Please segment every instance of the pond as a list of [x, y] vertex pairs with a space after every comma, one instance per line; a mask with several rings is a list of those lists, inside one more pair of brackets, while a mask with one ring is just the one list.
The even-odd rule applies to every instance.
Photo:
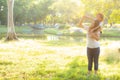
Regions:
[[[22, 38], [25, 37], [23, 38], [27, 38], [30, 39], [28, 38], [33, 39], [37, 39], [51, 41], [65, 41], [63, 40], [68, 41], [81, 42], [85, 40], [86, 40], [86, 36], [62, 36], [54, 35], [47, 34], [43, 35], [39, 35], [25, 36], [21, 37], [23, 36], [19, 36]], [[120, 38], [118, 37], [101, 37], [101, 40], [105, 40], [106, 42], [106, 40], [113, 41], [120, 41]]]
[[[81, 42], [86, 39], [86, 36], [62, 36], [56, 35], [44, 34], [40, 35], [34, 34], [26, 34], [28, 35], [22, 34], [24, 35], [18, 35], [18, 38], [33, 39], [37, 39], [51, 41], [59, 41], [60, 39], [60, 41], [64, 40], [69, 41]], [[120, 41], [120, 38], [118, 37], [119, 38], [115, 37], [101, 37], [101, 40], [107, 40], [116, 41]], [[2, 35], [1, 34], [0, 39], [5, 38], [6, 35]]]
[[84, 40], [82, 39], [86, 38], [81, 36], [80, 37], [70, 36], [61, 36], [51, 35], [47, 35], [46, 40], [51, 41], [64, 40], [74, 41], [79, 42]]

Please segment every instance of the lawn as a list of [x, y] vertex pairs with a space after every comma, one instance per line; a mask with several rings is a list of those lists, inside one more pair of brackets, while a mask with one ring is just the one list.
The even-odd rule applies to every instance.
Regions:
[[101, 42], [102, 47], [101, 48], [101, 53], [100, 60], [99, 71], [98, 75], [91, 74], [90, 76], [87, 76], [87, 59], [86, 54], [85, 41], [81, 42], [75, 42], [67, 40], [61, 41], [50, 41], [38, 39], [28, 39], [20, 38], [19, 41], [5, 42], [2, 40], [0, 40], [0, 80], [120, 80], [120, 74], [119, 76], [120, 70], [120, 44], [120, 40], [114, 40], [102, 39]]

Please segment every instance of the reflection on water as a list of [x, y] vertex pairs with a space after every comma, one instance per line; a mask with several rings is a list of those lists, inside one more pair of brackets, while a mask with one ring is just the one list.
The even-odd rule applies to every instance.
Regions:
[[[64, 36], [50, 35], [46, 35], [45, 41], [46, 40], [50, 41], [63, 40], [68, 40], [72, 41], [81, 42], [85, 39], [86, 39], [86, 36]], [[115, 37], [101, 37], [101, 40], [105, 40], [106, 42], [106, 40], [115, 41], [120, 41], [120, 38], [118, 37], [119, 38]]]
[[66, 36], [61, 36], [51, 35], [47, 35], [47, 36], [46, 40], [51, 41], [66, 40], [67, 40], [79, 42], [84, 41], [82, 40], [86, 37], [78, 37]]
[[54, 40], [59, 40], [59, 36], [50, 35], [48, 36], [47, 37], [48, 42], [49, 41]]

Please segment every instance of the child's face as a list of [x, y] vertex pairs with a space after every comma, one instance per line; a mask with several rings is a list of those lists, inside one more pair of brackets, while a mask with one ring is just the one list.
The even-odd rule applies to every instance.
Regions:
[[100, 21], [102, 21], [102, 19], [100, 15], [96, 15], [96, 19]]

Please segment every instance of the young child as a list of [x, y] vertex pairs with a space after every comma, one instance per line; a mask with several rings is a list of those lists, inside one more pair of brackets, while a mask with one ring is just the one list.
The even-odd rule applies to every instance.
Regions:
[[90, 26], [89, 31], [90, 34], [93, 39], [98, 40], [99, 40], [98, 35], [97, 34], [99, 30], [101, 32], [102, 27], [101, 29], [102, 25], [101, 25], [103, 20], [103, 16], [104, 18], [103, 14], [99, 13], [98, 15], [97, 13], [96, 20], [94, 20], [94, 23]]
[[90, 37], [98, 41], [99, 40], [98, 31], [102, 31], [101, 30], [102, 25], [101, 24], [103, 20], [103, 16], [104, 18], [103, 14], [99, 13], [98, 13], [96, 17], [96, 19], [86, 16], [83, 16], [83, 17], [80, 22], [79, 25], [82, 26], [82, 21], [83, 23], [84, 18], [91, 19], [93, 22], [90, 27], [89, 30]]
[[95, 19], [92, 25], [91, 25], [89, 29], [89, 33], [91, 36], [90, 37], [96, 40], [99, 40], [98, 35], [97, 36], [98, 31], [101, 31], [100, 21], [96, 20]]

